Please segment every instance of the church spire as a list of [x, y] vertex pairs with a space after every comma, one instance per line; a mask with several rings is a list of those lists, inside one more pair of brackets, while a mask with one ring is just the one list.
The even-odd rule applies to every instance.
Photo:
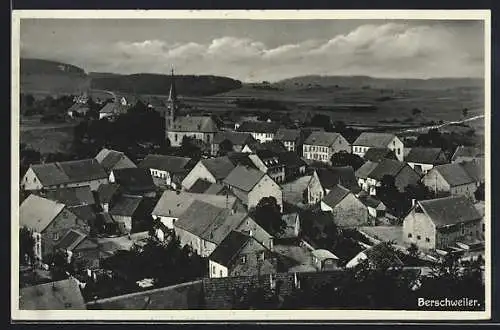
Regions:
[[174, 76], [174, 70], [172, 65], [171, 74], [171, 84], [167, 102], [167, 110], [165, 114], [165, 120], [166, 138], [168, 138], [168, 132], [172, 130], [175, 119], [177, 115], [178, 105], [177, 93], [176, 92]]
[[172, 65], [171, 72], [171, 83], [168, 100], [170, 102], [176, 102], [177, 100], [177, 95], [175, 86], [174, 69]]

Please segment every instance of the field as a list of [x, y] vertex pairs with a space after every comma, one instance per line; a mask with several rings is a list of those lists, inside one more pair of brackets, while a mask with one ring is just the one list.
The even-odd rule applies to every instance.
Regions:
[[56, 152], [66, 153], [71, 151], [73, 146], [73, 130], [74, 124], [67, 123], [63, 124], [44, 124], [39, 122], [39, 117], [32, 117], [28, 119], [21, 118], [20, 135], [20, 142], [26, 144], [27, 147], [38, 151], [43, 154], [50, 153], [58, 153]]

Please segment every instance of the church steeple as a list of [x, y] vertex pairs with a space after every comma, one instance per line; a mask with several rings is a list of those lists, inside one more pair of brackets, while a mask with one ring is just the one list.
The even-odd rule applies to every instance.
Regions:
[[177, 102], [177, 94], [175, 86], [174, 70], [172, 66], [171, 73], [171, 84], [169, 93], [168, 102]]
[[168, 97], [167, 104], [167, 110], [165, 114], [165, 121], [166, 137], [168, 137], [168, 131], [171, 131], [174, 121], [176, 117], [179, 104], [178, 103], [177, 94], [175, 86], [174, 70], [172, 66], [171, 73], [171, 84]]

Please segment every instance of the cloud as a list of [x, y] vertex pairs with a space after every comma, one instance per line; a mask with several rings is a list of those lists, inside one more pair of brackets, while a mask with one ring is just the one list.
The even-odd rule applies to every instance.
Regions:
[[414, 25], [406, 23], [378, 24], [362, 25], [344, 34], [335, 35], [326, 40], [306, 40], [270, 47], [258, 40], [228, 36], [213, 39], [205, 43], [168, 43], [162, 40], [121, 41], [108, 44], [62, 44], [55, 47], [36, 47], [23, 42], [20, 47], [22, 56], [49, 58], [65, 61], [82, 66], [88, 71], [115, 71], [121, 73], [147, 72], [152, 73], [167, 73], [173, 64], [181, 74], [213, 74], [224, 75], [243, 80], [269, 80], [273, 81], [294, 76], [310, 74], [335, 75], [368, 75], [382, 77], [416, 77], [420, 78], [437, 77], [481, 76], [483, 71], [483, 50], [478, 47], [470, 47], [451, 26], [441, 25]]

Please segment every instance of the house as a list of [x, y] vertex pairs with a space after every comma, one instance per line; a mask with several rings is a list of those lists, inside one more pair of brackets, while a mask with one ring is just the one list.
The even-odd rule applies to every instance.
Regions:
[[469, 175], [476, 183], [477, 187], [478, 186], [483, 183], [485, 183], [485, 167], [484, 158], [480, 158], [470, 161], [464, 161], [460, 163], [465, 170]]
[[104, 105], [104, 107], [100, 109], [99, 114], [99, 119], [108, 118], [112, 120], [116, 119], [119, 116], [127, 113], [128, 111], [128, 107], [123, 105], [119, 102], [108, 102], [108, 103]]
[[176, 235], [180, 241], [181, 247], [189, 246], [193, 252], [203, 257], [208, 257], [230, 232], [235, 229], [249, 217], [246, 213], [235, 212], [227, 208], [220, 208], [208, 203], [196, 199], [180, 216], [178, 220], [174, 222], [174, 230]]
[[26, 227], [32, 231], [32, 235], [35, 241], [34, 252], [35, 258], [40, 261], [44, 261], [46, 257], [52, 254], [60, 239], [66, 234], [69, 229], [77, 229], [85, 233], [89, 233], [89, 225], [83, 220], [78, 217], [63, 204], [32, 194], [24, 200], [19, 209], [19, 223], [21, 227]]
[[283, 214], [282, 216], [282, 220], [286, 223], [286, 227], [284, 231], [280, 236], [280, 238], [295, 238], [299, 236], [300, 230], [300, 218], [299, 213], [294, 212], [294, 213]]
[[95, 205], [95, 201], [94, 196], [89, 186], [81, 186], [75, 187], [60, 188], [44, 190], [36, 191], [35, 193], [40, 196], [60, 203], [64, 204], [69, 207], [79, 206], [86, 205]]
[[368, 211], [366, 206], [350, 191], [340, 185], [338, 185], [325, 196], [321, 202], [321, 211], [332, 212], [334, 223], [341, 227], [352, 227], [361, 226], [367, 224], [368, 218]]
[[413, 147], [405, 158], [405, 162], [413, 169], [418, 173], [424, 175], [435, 166], [444, 164], [448, 163], [447, 157], [441, 148], [435, 148]]
[[219, 130], [217, 125], [211, 117], [207, 116], [183, 116], [175, 118], [172, 125], [167, 132], [167, 137], [173, 147], [180, 147], [185, 136], [191, 138], [201, 141], [206, 145], [211, 146], [214, 139], [215, 135]]
[[359, 253], [346, 264], [345, 268], [354, 268], [363, 262], [367, 263], [368, 268], [372, 269], [385, 270], [389, 269], [400, 268], [404, 266], [403, 262], [400, 259], [394, 250], [390, 247], [389, 243], [382, 242], [370, 247]]
[[67, 111], [67, 113], [70, 118], [74, 118], [85, 117], [90, 110], [90, 107], [89, 109], [88, 105], [80, 103], [74, 103]]
[[310, 134], [304, 142], [303, 147], [303, 155], [305, 159], [329, 163], [332, 156], [334, 154], [341, 151], [351, 152], [351, 148], [349, 142], [339, 133], [315, 131]]
[[243, 121], [237, 129], [239, 132], [243, 132], [251, 134], [254, 139], [262, 143], [273, 140], [277, 131], [280, 127], [280, 124], [276, 122], [251, 121], [250, 121]]
[[357, 170], [355, 174], [358, 180], [358, 183], [362, 189], [368, 192], [372, 195], [376, 195], [376, 188], [381, 186], [383, 178], [387, 176], [394, 178], [394, 183], [399, 191], [403, 192], [408, 185], [418, 183], [420, 179], [420, 175], [407, 164], [396, 160], [389, 159], [385, 159], [378, 163], [368, 161]]
[[285, 181], [285, 166], [282, 161], [278, 154], [268, 150], [261, 150], [253, 154], [249, 154], [248, 158], [252, 161], [256, 168], [263, 172], [268, 174], [276, 183], [279, 183]]
[[289, 151], [287, 152], [282, 152], [278, 154], [279, 161], [284, 165], [285, 173], [285, 180], [288, 180], [296, 178], [305, 174], [306, 170], [306, 162], [295, 152]]
[[454, 163], [459, 163], [463, 161], [471, 161], [480, 158], [484, 158], [484, 151], [478, 148], [469, 146], [458, 146], [453, 154], [451, 158], [451, 162]]
[[227, 131], [222, 131], [215, 134], [213, 141], [211, 145], [211, 152], [212, 156], [217, 156], [221, 150], [221, 145], [231, 150], [226, 150], [227, 151], [241, 152], [246, 145], [254, 145], [258, 143], [252, 136], [250, 133]]
[[88, 235], [79, 231], [71, 228], [62, 238], [55, 248], [67, 254], [68, 260], [72, 262], [80, 269], [87, 269], [94, 270], [99, 268], [99, 260], [100, 256], [99, 245], [88, 237]]
[[203, 179], [199, 179], [195, 181], [195, 182], [191, 187], [190, 189], [184, 191], [191, 193], [203, 194], [204, 193], [213, 185], [219, 185], [210, 182]]
[[221, 208], [227, 208], [234, 211], [243, 212], [244, 210], [242, 203], [233, 196], [223, 196], [207, 194], [191, 193], [183, 191], [178, 192], [169, 190], [165, 190], [153, 209], [152, 214], [153, 218], [160, 221], [162, 223], [169, 229], [173, 229], [175, 223], [179, 218], [190, 206], [196, 199]]
[[314, 168], [317, 174], [321, 184], [327, 194], [328, 192], [339, 184], [348, 189], [354, 193], [358, 193], [361, 189], [357, 181], [354, 170], [352, 166], [330, 166], [326, 168], [318, 167]]
[[297, 179], [288, 183], [282, 184], [283, 200], [285, 203], [301, 207], [303, 206], [312, 205], [320, 203], [324, 195], [324, 190], [322, 186], [319, 178], [315, 170], [311, 175], [304, 176]]
[[153, 197], [156, 195], [156, 186], [154, 183], [151, 173], [148, 169], [144, 168], [126, 168], [120, 169], [112, 170], [109, 176], [109, 182], [119, 184], [124, 193], [129, 194], [140, 196], [144, 196]]
[[276, 133], [274, 139], [283, 143], [287, 151], [295, 152], [302, 151], [302, 132], [298, 129], [293, 129], [279, 128]]
[[160, 179], [161, 183], [176, 189], [192, 167], [192, 158], [164, 155], [149, 154], [138, 165], [139, 168], [144, 168], [149, 169], [153, 178]]
[[152, 219], [151, 214], [155, 204], [154, 199], [146, 197], [136, 196], [130, 196], [124, 195], [119, 198], [109, 212], [113, 219], [118, 225], [119, 231], [122, 233], [127, 234], [150, 230], [152, 225]]
[[44, 189], [51, 189], [68, 187], [89, 186], [92, 191], [96, 191], [100, 184], [108, 182], [108, 176], [103, 167], [94, 159], [85, 159], [81, 160], [59, 162], [31, 165], [21, 181], [21, 188], [30, 191], [34, 191]]
[[262, 143], [261, 143], [257, 141], [254, 143], [249, 143], [245, 144], [241, 152], [248, 153], [255, 153], [263, 150], [272, 152], [277, 153], [282, 153], [287, 151], [287, 150], [283, 143], [279, 141], [275, 140], [271, 140], [273, 141], [266, 141]]
[[277, 183], [273, 181], [269, 175], [261, 171], [249, 167], [238, 165], [229, 174], [223, 181], [224, 185], [229, 187], [233, 194], [242, 201], [245, 206], [250, 210], [256, 206], [263, 197], [274, 197], [281, 210], [283, 209], [283, 201], [281, 188]]
[[431, 169], [422, 179], [422, 183], [437, 194], [448, 194], [455, 196], [463, 195], [473, 200], [474, 198], [474, 194], [477, 188], [477, 183], [461, 163], [452, 163], [450, 164], [438, 165]]
[[105, 148], [104, 148], [94, 157], [100, 163], [107, 173], [109, 173], [113, 170], [116, 169], [129, 168], [133, 168], [138, 167], [122, 152]]
[[73, 278], [69, 278], [63, 280], [22, 288], [19, 293], [19, 310], [86, 310], [85, 302], [77, 280]]
[[222, 156], [224, 157], [219, 157], [207, 159], [201, 159], [191, 170], [186, 176], [182, 182], [182, 187], [186, 190], [190, 189], [193, 184], [199, 179], [203, 179], [212, 183], [221, 183], [229, 174], [235, 167], [234, 163], [226, 156]]
[[273, 274], [277, 272], [276, 259], [273, 257], [272, 252], [260, 243], [252, 236], [246, 235], [237, 231], [231, 231], [209, 256], [209, 278], [215, 278], [241, 276], [248, 276], [268, 274]]
[[397, 159], [395, 152], [388, 148], [378, 148], [374, 147], [367, 150], [364, 155], [363, 158], [368, 161], [376, 162], [380, 162], [384, 159]]
[[398, 160], [403, 161], [404, 150], [404, 146], [402, 142], [396, 135], [388, 133], [367, 132], [363, 132], [352, 144], [352, 153], [353, 153], [361, 157], [363, 157], [368, 150], [372, 148], [387, 148], [391, 150], [395, 153]]
[[464, 196], [451, 196], [436, 199], [417, 201], [403, 221], [403, 239], [406, 244], [415, 244], [420, 249], [426, 250], [441, 249], [445, 249], [454, 245], [458, 242], [465, 242], [477, 239], [481, 239], [483, 234], [482, 221], [482, 216], [476, 209], [471, 201]]
[[339, 258], [328, 250], [324, 249], [317, 249], [311, 252], [312, 256], [314, 265], [318, 271], [329, 271], [334, 270], [338, 268]]
[[121, 195], [120, 185], [116, 183], [109, 183], [100, 185], [96, 193], [99, 205], [104, 212], [109, 212], [110, 206], [112, 207], [117, 198]]
[[384, 217], [386, 214], [387, 208], [385, 204], [374, 196], [370, 195], [367, 193], [361, 193], [358, 195], [358, 199], [367, 206], [369, 216], [376, 218]]

